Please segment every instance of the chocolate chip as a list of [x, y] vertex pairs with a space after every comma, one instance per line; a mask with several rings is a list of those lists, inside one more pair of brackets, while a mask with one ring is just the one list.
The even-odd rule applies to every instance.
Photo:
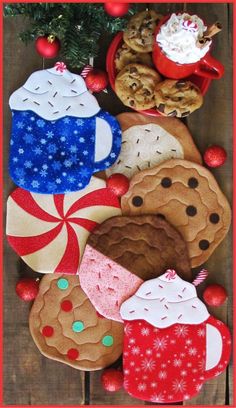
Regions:
[[151, 93], [148, 89], [144, 89], [143, 91], [143, 95], [146, 96], [150, 96], [151, 94]]
[[166, 116], [170, 116], [173, 117], [177, 115], [177, 111], [175, 110], [171, 112]]
[[165, 220], [166, 218], [163, 214], [159, 213], [157, 215], [158, 218]]
[[187, 112], [182, 113], [181, 117], [185, 117], [189, 115], [191, 112], [189, 111], [185, 111]]
[[202, 250], [207, 250], [209, 248], [209, 244], [210, 245], [208, 240], [201, 240], [199, 243], [199, 248]]
[[216, 213], [212, 213], [209, 218], [210, 218], [210, 222], [214, 224], [217, 224], [219, 222], [220, 218], [218, 214]]
[[186, 82], [184, 81], [178, 81], [175, 86], [177, 87], [175, 88], [181, 88], [185, 86], [186, 84]]
[[134, 198], [133, 196], [132, 203], [135, 207], [138, 207], [142, 206], [143, 202], [143, 201], [142, 197], [139, 196], [135, 196]]
[[167, 177], [166, 177], [162, 179], [161, 183], [162, 187], [167, 188], [171, 187], [172, 183], [171, 179]]
[[190, 178], [189, 178], [188, 182], [188, 186], [191, 188], [196, 188], [198, 185], [198, 180], [196, 178], [192, 177]]
[[186, 210], [187, 215], [193, 217], [191, 216], [195, 216], [197, 214], [197, 210], [196, 207], [190, 205], [190, 206], [187, 207]]
[[135, 104], [134, 100], [130, 100], [129, 103], [130, 106], [134, 106]]
[[158, 110], [163, 113], [164, 113], [165, 108], [165, 104], [161, 104], [157, 107], [157, 111]]
[[137, 73], [138, 72], [136, 67], [131, 67], [129, 71], [131, 73]]
[[130, 88], [134, 89], [137, 88], [137, 84], [136, 83], [132, 83], [130, 86]]

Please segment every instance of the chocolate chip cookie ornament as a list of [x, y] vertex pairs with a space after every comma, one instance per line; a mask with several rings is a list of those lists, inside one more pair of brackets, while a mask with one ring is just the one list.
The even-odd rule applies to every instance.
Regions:
[[134, 176], [131, 181], [129, 190], [123, 197], [121, 203], [123, 215], [127, 215], [131, 216], [145, 214], [155, 214], [162, 213], [169, 222], [181, 233], [187, 244], [192, 268], [200, 265], [206, 261], [224, 238], [229, 230], [231, 219], [231, 210], [228, 201], [220, 189], [213, 175], [205, 168], [195, 163], [178, 159], [173, 159], [163, 163], [157, 167], [143, 171]]

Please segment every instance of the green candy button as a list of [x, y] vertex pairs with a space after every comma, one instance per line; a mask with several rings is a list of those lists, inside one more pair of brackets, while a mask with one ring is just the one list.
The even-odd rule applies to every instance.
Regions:
[[113, 345], [113, 336], [108, 335], [108, 336], [103, 337], [102, 342], [103, 345], [107, 347], [109, 347]]
[[84, 325], [82, 321], [74, 321], [72, 325], [72, 330], [77, 333], [83, 331], [84, 329]]
[[57, 283], [58, 288], [62, 290], [66, 290], [68, 288], [69, 284], [67, 279], [61, 278], [60, 278]]

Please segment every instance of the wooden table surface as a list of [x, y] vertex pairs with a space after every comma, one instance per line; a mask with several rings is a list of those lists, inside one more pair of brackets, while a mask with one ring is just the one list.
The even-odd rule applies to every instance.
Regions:
[[[86, 404], [97, 405], [146, 405], [143, 401], [133, 399], [122, 390], [113, 394], [104, 391], [100, 384], [100, 372], [85, 373], [46, 358], [40, 354], [29, 333], [28, 320], [30, 305], [20, 300], [15, 293], [15, 285], [18, 279], [24, 276], [42, 276], [34, 272], [17, 256], [7, 243], [5, 243], [4, 292], [4, 405], [82, 405]], [[220, 19], [224, 30], [215, 37], [213, 55], [225, 65], [225, 74], [222, 79], [213, 81], [205, 98], [202, 108], [193, 113], [187, 120], [188, 126], [200, 151], [203, 153], [207, 146], [214, 143], [222, 145], [227, 150], [228, 158], [224, 166], [212, 171], [228, 199], [232, 204], [232, 9], [232, 4], [202, 3], [185, 4], [188, 12], [197, 14], [210, 24]], [[42, 59], [36, 55], [33, 44], [26, 46], [18, 39], [18, 33], [25, 28], [26, 23], [23, 17], [11, 18], [7, 16], [4, 20], [4, 153], [5, 201], [15, 187], [8, 174], [9, 141], [11, 125], [11, 116], [8, 104], [9, 95], [24, 83], [31, 73], [42, 68]], [[229, 299], [222, 307], [211, 308], [210, 312], [228, 324], [232, 331], [232, 235], [231, 231], [204, 266], [211, 272], [207, 284], [215, 282], [221, 284], [228, 290]], [[232, 361], [227, 371], [204, 385], [199, 396], [183, 405], [207, 405], [212, 406], [232, 404]], [[108, 94], [100, 93], [98, 99], [102, 108], [115, 115], [126, 110], [109, 87]], [[166, 3], [158, 5], [153, 3], [150, 7], [155, 8], [164, 14], [183, 10], [184, 4]], [[94, 65], [105, 69], [105, 56], [111, 37], [104, 36], [101, 42], [101, 52]], [[54, 61], [45, 61], [45, 67], [51, 67]], [[141, 8], [147, 6], [142, 3]]]

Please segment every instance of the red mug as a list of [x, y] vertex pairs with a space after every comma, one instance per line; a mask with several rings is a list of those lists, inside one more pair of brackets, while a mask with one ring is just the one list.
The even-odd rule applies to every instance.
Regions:
[[155, 31], [154, 37], [153, 60], [154, 64], [159, 72], [165, 77], [175, 79], [179, 79], [187, 77], [194, 74], [207, 78], [212, 79], [219, 79], [223, 76], [224, 72], [224, 66], [217, 60], [211, 56], [209, 51], [203, 58], [198, 61], [194, 63], [184, 64], [180, 64], [169, 59], [163, 52], [156, 40], [156, 37], [162, 25], [168, 20], [170, 16], [168, 15], [161, 20], [157, 27]]

